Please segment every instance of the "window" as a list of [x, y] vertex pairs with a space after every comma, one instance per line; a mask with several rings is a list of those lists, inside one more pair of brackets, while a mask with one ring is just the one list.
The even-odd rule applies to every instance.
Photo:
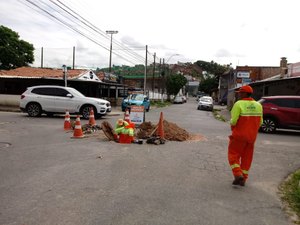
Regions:
[[69, 92], [63, 89], [59, 88], [53, 88], [53, 89], [55, 93], [53, 95], [61, 97], [66, 97]]
[[41, 95], [53, 96], [66, 97], [69, 92], [63, 89], [59, 88], [36, 88], [32, 90], [32, 94], [33, 93]]
[[36, 88], [32, 90], [32, 94], [33, 93], [41, 95], [52, 95], [52, 92], [50, 88]]
[[295, 99], [295, 106], [296, 108], [300, 108], [300, 99]]
[[270, 102], [280, 107], [296, 108], [295, 107], [295, 101], [292, 99], [274, 99], [270, 100]]

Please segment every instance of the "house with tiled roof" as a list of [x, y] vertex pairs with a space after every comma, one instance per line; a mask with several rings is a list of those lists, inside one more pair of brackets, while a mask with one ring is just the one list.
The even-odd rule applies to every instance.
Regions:
[[[115, 76], [104, 73], [99, 76], [95, 74], [92, 70], [82, 69], [69, 69], [65, 71], [61, 69], [49, 68], [20, 67], [20, 68], [9, 70], [0, 70], [0, 95], [21, 95], [25, 91], [27, 87], [38, 85], [58, 85], [63, 86], [67, 85], [76, 89], [88, 97], [94, 97], [103, 98], [111, 101], [112, 105], [117, 104], [118, 98], [123, 97], [124, 93], [126, 93], [126, 85], [121, 84], [116, 82]], [[111, 76], [114, 79], [110, 79]]]

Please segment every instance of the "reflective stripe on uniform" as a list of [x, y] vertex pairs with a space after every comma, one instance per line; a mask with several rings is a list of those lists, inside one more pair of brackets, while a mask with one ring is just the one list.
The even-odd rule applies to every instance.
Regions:
[[232, 164], [231, 167], [232, 169], [237, 168], [241, 167], [240, 166], [239, 164]]
[[248, 174], [248, 170], [242, 170], [243, 175], [244, 174]]
[[248, 113], [242, 113], [239, 115], [244, 116], [260, 116], [263, 114], [259, 113], [252, 113], [246, 112]]

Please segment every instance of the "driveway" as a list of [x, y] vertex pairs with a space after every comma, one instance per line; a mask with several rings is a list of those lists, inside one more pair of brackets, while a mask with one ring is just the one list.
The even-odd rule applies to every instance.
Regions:
[[[227, 160], [227, 138], [230, 133], [229, 124], [214, 119], [211, 112], [197, 110], [196, 100], [191, 99], [188, 103], [150, 110], [146, 115], [146, 121], [157, 122], [162, 111], [166, 120], [174, 123], [193, 134], [200, 134], [205, 137], [205, 141], [168, 142], [163, 145], [118, 144], [107, 140], [101, 133], [82, 139], [71, 139], [72, 133], [63, 131], [63, 118], [55, 117], [29, 118], [25, 114], [0, 112], [0, 224], [41, 225], [65, 224], [76, 225], [114, 224], [185, 225], [226, 225], [239, 224], [248, 225], [259, 224], [286, 225], [291, 223], [283, 210], [278, 194], [278, 186], [287, 175], [300, 167], [300, 151], [299, 132], [285, 132], [272, 135], [259, 134], [249, 180], [245, 188], [232, 188], [231, 183], [233, 178]], [[96, 121], [100, 123], [105, 119], [112, 124], [121, 116], [108, 116]], [[82, 124], [88, 122], [81, 120]]]

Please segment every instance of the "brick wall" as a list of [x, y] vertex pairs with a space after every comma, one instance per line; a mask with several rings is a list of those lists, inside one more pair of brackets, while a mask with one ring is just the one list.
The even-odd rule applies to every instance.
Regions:
[[241, 67], [243, 66], [237, 66], [236, 69], [237, 73], [239, 71], [245, 71], [250, 72], [250, 77], [253, 82], [256, 81], [262, 80], [276, 75], [280, 74], [281, 70], [280, 67], [251, 67], [247, 66]]

